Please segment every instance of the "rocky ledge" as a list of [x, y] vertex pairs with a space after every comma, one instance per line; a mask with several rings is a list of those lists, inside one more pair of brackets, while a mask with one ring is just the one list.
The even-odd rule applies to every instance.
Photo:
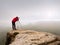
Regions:
[[60, 45], [60, 36], [55, 35], [50, 33], [44, 32], [40, 32], [28, 30], [13, 30], [7, 33], [6, 41], [5, 45]]

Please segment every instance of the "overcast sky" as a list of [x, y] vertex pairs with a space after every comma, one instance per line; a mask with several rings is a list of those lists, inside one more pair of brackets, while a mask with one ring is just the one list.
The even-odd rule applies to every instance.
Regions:
[[46, 20], [50, 21], [48, 20], [52, 21], [50, 20], [54, 21], [58, 21], [56, 20], [60, 21], [60, 0], [0, 0], [0, 21], [2, 22], [6, 22], [4, 21], [9, 22], [11, 22], [11, 19], [16, 16], [19, 16], [22, 22], [24, 23], [25, 22], [29, 22], [29, 21], [31, 22], [34, 21], [32, 22], [37, 21], [43, 21], [41, 20], [46, 21]]

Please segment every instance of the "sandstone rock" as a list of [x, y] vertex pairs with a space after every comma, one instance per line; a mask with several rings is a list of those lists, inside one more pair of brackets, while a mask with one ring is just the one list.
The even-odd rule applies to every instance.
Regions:
[[28, 30], [13, 30], [15, 31], [11, 31], [7, 33], [7, 37], [10, 38], [10, 42], [9, 40], [8, 42], [9, 38], [8, 40], [7, 38], [8, 44], [6, 41], [6, 45], [60, 45], [60, 39], [59, 41], [60, 37], [57, 36], [53, 34], [45, 32], [40, 32]]

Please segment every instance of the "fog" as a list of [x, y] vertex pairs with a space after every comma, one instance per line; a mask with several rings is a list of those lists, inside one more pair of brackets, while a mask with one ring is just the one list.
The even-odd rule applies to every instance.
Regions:
[[50, 32], [55, 34], [60, 35], [60, 0], [0, 0], [0, 44], [3, 45], [4, 45], [6, 37], [6, 33], [11, 30], [12, 30], [11, 26], [12, 27], [11, 21], [14, 17], [18, 16], [19, 18], [19, 22], [16, 22], [16, 25], [17, 29], [22, 29], [26, 30], [30, 29], [31, 30], [41, 31]]
[[0, 0], [0, 21], [3, 22], [9, 22], [7, 23], [11, 22], [11, 21], [13, 17], [18, 16], [20, 17], [20, 20], [22, 20], [22, 23], [29, 22], [30, 20], [30, 22], [34, 20], [36, 21], [37, 19], [39, 21], [44, 20], [42, 21], [49, 20], [54, 20], [52, 21], [57, 20], [59, 20], [60, 22], [60, 0]]

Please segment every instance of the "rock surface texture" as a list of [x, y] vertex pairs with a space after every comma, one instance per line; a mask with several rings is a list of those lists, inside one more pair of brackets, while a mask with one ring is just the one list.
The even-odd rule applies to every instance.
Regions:
[[44, 32], [40, 32], [28, 30], [13, 30], [15, 31], [11, 31], [7, 33], [6, 45], [60, 45], [60, 36], [55, 35], [50, 33]]

